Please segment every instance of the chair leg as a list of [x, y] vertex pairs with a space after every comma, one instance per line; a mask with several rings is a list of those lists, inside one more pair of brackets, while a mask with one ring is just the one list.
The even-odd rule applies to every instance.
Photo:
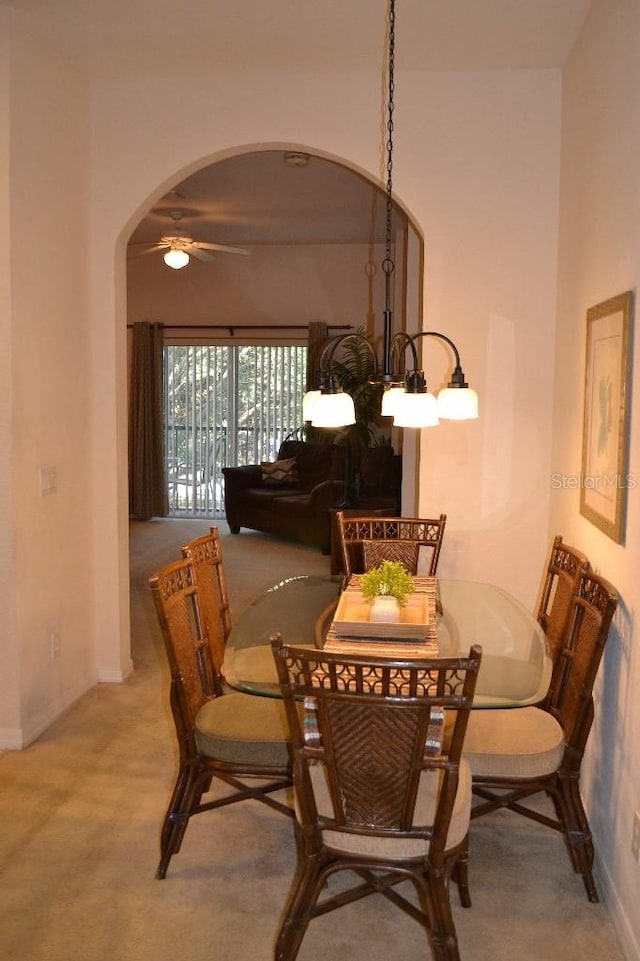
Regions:
[[156, 873], [156, 879], [164, 879], [170, 861], [174, 854], [179, 852], [191, 814], [195, 811], [201, 799], [204, 787], [202, 778], [198, 779], [199, 769], [190, 763], [182, 763], [180, 769], [172, 797], [163, 826], [161, 837], [161, 857]]
[[448, 880], [445, 873], [441, 870], [422, 877], [421, 882], [417, 885], [423, 910], [428, 922], [428, 935], [433, 961], [460, 961], [460, 957], [456, 930], [451, 910]]
[[[293, 961], [296, 957], [312, 915], [312, 911], [322, 886], [322, 865], [315, 859], [299, 860], [280, 928], [276, 940], [275, 961]], [[297, 844], [302, 844], [300, 839]]]
[[472, 906], [468, 882], [468, 864], [469, 860], [468, 847], [468, 834], [462, 849], [455, 863], [452, 874], [452, 879], [457, 885], [460, 903], [462, 907], [467, 908]]
[[179, 849], [186, 825], [181, 823], [179, 816], [184, 807], [185, 796], [188, 790], [190, 782], [190, 770], [188, 765], [181, 764], [178, 773], [172, 794], [163, 823], [161, 831], [160, 844], [161, 855], [156, 874], [156, 879], [164, 879], [171, 858]]
[[589, 902], [598, 903], [599, 898], [593, 875], [594, 850], [591, 832], [581, 796], [577, 777], [567, 777], [559, 776], [557, 787], [557, 798], [566, 841], [574, 870], [582, 876]]

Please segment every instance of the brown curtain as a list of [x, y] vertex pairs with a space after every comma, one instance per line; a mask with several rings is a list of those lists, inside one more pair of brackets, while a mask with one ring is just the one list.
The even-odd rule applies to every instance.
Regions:
[[313, 322], [309, 323], [308, 340], [306, 390], [312, 390], [317, 389], [320, 384], [319, 378], [320, 372], [320, 359], [322, 352], [328, 341], [328, 328], [326, 323], [322, 322]]
[[163, 329], [161, 324], [139, 323], [133, 325], [129, 415], [129, 507], [131, 516], [145, 521], [154, 516], [167, 516], [169, 508], [164, 459], [162, 415], [162, 369]]

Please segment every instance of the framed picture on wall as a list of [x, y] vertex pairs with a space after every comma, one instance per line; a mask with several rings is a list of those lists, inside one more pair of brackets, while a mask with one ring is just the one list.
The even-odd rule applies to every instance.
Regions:
[[629, 290], [587, 310], [586, 358], [582, 472], [580, 491], [580, 513], [617, 543], [623, 543], [626, 509], [626, 496], [630, 481], [628, 474], [629, 410], [629, 351], [632, 305], [632, 294]]

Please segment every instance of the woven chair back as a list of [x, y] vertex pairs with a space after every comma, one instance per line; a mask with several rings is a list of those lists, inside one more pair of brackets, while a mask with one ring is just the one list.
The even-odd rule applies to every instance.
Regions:
[[428, 576], [435, 576], [437, 569], [446, 521], [446, 514], [434, 519], [369, 516], [347, 516], [341, 511], [336, 514], [336, 519], [346, 580], [354, 573], [362, 573], [378, 565], [384, 560], [400, 561], [412, 575], [417, 574], [422, 553], [430, 552], [422, 573]]
[[[219, 531], [213, 526], [210, 533], [193, 540], [182, 548], [183, 557], [191, 562], [196, 585], [204, 632], [208, 640], [211, 660], [217, 685], [220, 684], [226, 645], [231, 629], [231, 618], [228, 592], [224, 569]], [[221, 693], [218, 689], [211, 693]]]
[[557, 715], [562, 725], [567, 743], [564, 763], [569, 765], [572, 770], [579, 771], [581, 760], [593, 720], [594, 712], [592, 690], [618, 602], [618, 593], [608, 581], [593, 572], [584, 571], [580, 576], [574, 601], [567, 640], [561, 655], [561, 663], [564, 668], [556, 702], [551, 711]]
[[585, 554], [573, 547], [563, 543], [562, 536], [557, 535], [554, 539], [546, 568], [542, 592], [537, 614], [537, 620], [545, 632], [549, 651], [552, 661], [552, 676], [545, 702], [547, 707], [552, 707], [557, 703], [562, 683], [562, 678], [565, 668], [561, 653], [566, 643], [575, 594], [581, 573], [591, 567]]
[[[389, 837], [430, 838], [430, 858], [436, 860], [443, 855], [457, 787], [460, 757], [481, 658], [480, 648], [473, 647], [467, 658], [393, 661], [385, 658], [348, 657], [285, 645], [278, 636], [272, 644], [291, 731], [294, 750], [294, 778], [304, 833], [320, 848], [322, 830]], [[433, 797], [438, 799], [426, 823], [413, 824], [420, 779], [426, 776], [434, 779]], [[318, 765], [324, 766], [333, 815], [319, 814], [313, 787]], [[452, 729], [442, 745], [445, 710], [452, 709]], [[306, 716], [300, 717], [299, 700], [303, 698]]]
[[590, 568], [589, 562], [585, 554], [575, 548], [563, 543], [562, 536], [558, 535], [554, 539], [547, 565], [537, 617], [538, 621], [545, 631], [548, 641], [554, 650], [561, 644], [567, 629], [572, 606], [573, 597], [581, 572]]
[[208, 643], [203, 632], [193, 568], [189, 560], [181, 560], [163, 568], [149, 581], [163, 637], [172, 676], [171, 703], [180, 745], [186, 739], [191, 739], [197, 713], [202, 705], [209, 697], [214, 685], [212, 668]]

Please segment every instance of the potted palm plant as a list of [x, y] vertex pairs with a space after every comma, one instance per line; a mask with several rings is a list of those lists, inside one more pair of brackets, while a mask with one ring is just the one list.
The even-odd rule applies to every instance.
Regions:
[[[363, 327], [358, 327], [353, 333], [345, 337], [331, 363], [331, 371], [337, 378], [343, 390], [353, 398], [356, 418], [356, 424], [335, 431], [332, 436], [333, 442], [344, 446], [347, 453], [347, 461], [345, 481], [347, 504], [357, 499], [360, 486], [360, 467], [363, 449], [375, 446], [390, 446], [391, 439], [380, 412], [382, 392], [382, 384], [371, 382], [373, 341], [367, 336]], [[323, 428], [310, 428], [312, 439], [318, 434], [323, 439], [327, 439], [327, 430]]]
[[333, 361], [332, 368], [345, 392], [353, 397], [356, 415], [356, 424], [349, 428], [343, 430], [343, 436], [351, 445], [366, 447], [378, 442], [377, 433], [383, 425], [380, 413], [382, 389], [381, 385], [370, 381], [372, 370], [372, 350], [374, 346], [362, 327], [358, 327], [340, 346], [339, 353]]

